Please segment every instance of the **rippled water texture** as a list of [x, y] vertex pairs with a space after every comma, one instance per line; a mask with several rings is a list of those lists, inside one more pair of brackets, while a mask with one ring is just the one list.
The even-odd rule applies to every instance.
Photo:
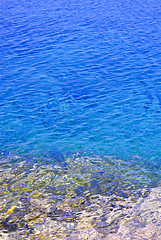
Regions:
[[1, 51], [0, 64], [1, 68], [0, 75], [0, 102], [1, 106], [0, 117], [0, 149], [10, 151], [36, 151], [45, 152], [52, 149], [62, 151], [94, 150], [98, 153], [115, 154], [120, 156], [137, 155], [148, 158], [153, 157], [160, 157], [161, 126], [160, 122], [161, 112], [161, 84], [160, 79], [161, 67], [161, 10], [159, 1], [78, 1], [52, 1], [48, 0], [32, 1], [11, 1], [1, 0], [0, 5], [1, 12], [0, 19], [1, 28], [0, 33], [1, 39], [0, 43]]
[[[0, 188], [0, 229], [3, 239], [25, 239], [45, 239], [80, 239], [79, 236], [98, 240], [109, 235], [110, 240], [119, 239], [132, 238], [137, 232], [138, 239], [149, 236], [149, 239], [159, 239], [160, 223], [159, 201], [160, 195], [161, 163], [161, 152], [160, 148], [161, 134], [161, 2], [157, 0], [112, 0], [87, 0], [83, 1], [79, 0], [0, 0], [0, 179], [1, 183]], [[156, 209], [153, 202], [157, 202]], [[145, 211], [145, 205], [149, 206]], [[114, 217], [115, 213], [119, 215]], [[48, 233], [44, 232], [46, 228]]]

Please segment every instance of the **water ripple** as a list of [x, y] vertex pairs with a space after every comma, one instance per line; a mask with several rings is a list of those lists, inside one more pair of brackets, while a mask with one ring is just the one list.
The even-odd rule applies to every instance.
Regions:
[[0, 46], [1, 50], [0, 63], [1, 68], [0, 75], [0, 149], [10, 151], [33, 151], [37, 149], [47, 152], [53, 148], [63, 152], [68, 152], [91, 149], [101, 154], [105, 153], [118, 155], [125, 159], [129, 155], [139, 155], [150, 161], [155, 158], [157, 162], [161, 155], [159, 143], [161, 139], [159, 118], [161, 113], [160, 58], [160, 34], [161, 8], [157, 2], [151, 1], [132, 2], [131, 0], [115, 2], [109, 1], [90, 1], [86, 2], [73, 0], [67, 3], [63, 0], [54, 2], [50, 0], [44, 1], [7, 1], [1, 0], [0, 7], [2, 14], [0, 18], [1, 29], [0, 34]]

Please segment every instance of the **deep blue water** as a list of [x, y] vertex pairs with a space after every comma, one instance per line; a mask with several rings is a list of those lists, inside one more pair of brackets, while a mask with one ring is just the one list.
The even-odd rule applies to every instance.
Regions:
[[31, 0], [0, 0], [0, 115], [0, 151], [9, 152], [48, 154], [48, 152], [64, 154], [79, 151], [92, 151], [102, 155], [114, 155], [125, 159], [129, 156], [139, 156], [150, 162], [160, 164], [161, 154], [160, 144], [161, 140], [161, 1], [147, 0], [138, 1], [134, 0], [104, 0], [86, 1], [72, 0], [68, 1], [62, 0]]

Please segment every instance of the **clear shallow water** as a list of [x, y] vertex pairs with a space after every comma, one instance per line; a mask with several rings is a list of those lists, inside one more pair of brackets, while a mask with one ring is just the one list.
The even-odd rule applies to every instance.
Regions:
[[[5, 181], [8, 172], [14, 172], [15, 157], [19, 159], [18, 164], [25, 162], [29, 169], [26, 175], [33, 171], [33, 176], [37, 176], [36, 170], [32, 170], [38, 159], [45, 168], [51, 164], [57, 164], [70, 176], [70, 162], [77, 164], [76, 159], [72, 156], [78, 151], [83, 165], [89, 171], [80, 173], [81, 179], [78, 189], [73, 179], [74, 193], [80, 196], [88, 189], [91, 194], [107, 194], [107, 190], [114, 186], [109, 179], [115, 176], [120, 176], [120, 172], [115, 172], [115, 163], [116, 159], [126, 160], [127, 175], [123, 177], [120, 186], [124, 189], [130, 177], [132, 185], [142, 188], [151, 187], [160, 183], [161, 155], [160, 147], [161, 137], [161, 79], [161, 12], [160, 1], [69, 1], [17, 1], [1, 1], [0, 3], [0, 124], [0, 147], [1, 157], [6, 159], [6, 165], [1, 162], [2, 173], [1, 182]], [[105, 156], [114, 156], [110, 178], [106, 175], [103, 190], [101, 188], [100, 176], [109, 171], [102, 165]], [[95, 170], [99, 172], [95, 180], [86, 178], [86, 173], [89, 177]], [[93, 159], [90, 154], [96, 158], [100, 155], [100, 163], [93, 166]], [[88, 156], [89, 169], [81, 156]], [[9, 201], [12, 197], [11, 205], [15, 206], [14, 197], [9, 194]], [[48, 172], [45, 171], [43, 177], [48, 179]], [[10, 211], [10, 204], [4, 211]], [[60, 191], [66, 191], [66, 185]], [[58, 194], [51, 188], [52, 194]], [[24, 192], [20, 190], [19, 194], [23, 196]], [[29, 190], [28, 199], [32, 197]], [[113, 187], [113, 193], [118, 188]], [[84, 187], [87, 179], [89, 183]], [[26, 186], [29, 187], [29, 183], [25, 182]], [[12, 186], [11, 176], [9, 182]], [[65, 196], [67, 192], [60, 193]], [[70, 161], [65, 160], [69, 156]], [[133, 169], [134, 165], [138, 169]], [[13, 174], [13, 179], [17, 175]]]
[[144, 164], [141, 160], [138, 166], [136, 159], [129, 161], [124, 161], [111, 157], [106, 156], [102, 157], [94, 155], [83, 156], [76, 154], [70, 157], [66, 157], [63, 162], [53, 162], [53, 159], [47, 158], [40, 159], [40, 158], [27, 156], [23, 158], [15, 155], [1, 155], [0, 160], [0, 239], [68, 239], [72, 240], [83, 239], [97, 240], [104, 239], [134, 239], [141, 234], [144, 238], [149, 235], [148, 239], [159, 239], [160, 235], [160, 210], [161, 205], [160, 201], [161, 191], [160, 187], [154, 188], [157, 177], [145, 168]]

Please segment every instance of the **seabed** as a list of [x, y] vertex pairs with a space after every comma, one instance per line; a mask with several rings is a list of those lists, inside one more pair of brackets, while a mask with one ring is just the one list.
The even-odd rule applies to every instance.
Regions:
[[150, 239], [154, 240], [161, 239], [161, 187], [155, 186], [154, 182], [155, 176], [150, 176], [149, 171], [137, 165], [135, 161], [124, 161], [107, 156], [85, 156], [77, 154], [68, 157], [64, 157], [64, 162], [51, 161], [51, 159], [27, 158], [14, 155], [1, 155], [0, 164], [0, 239], [48, 239], [81, 240], [85, 239], [94, 240], [104, 239], [107, 240]]

